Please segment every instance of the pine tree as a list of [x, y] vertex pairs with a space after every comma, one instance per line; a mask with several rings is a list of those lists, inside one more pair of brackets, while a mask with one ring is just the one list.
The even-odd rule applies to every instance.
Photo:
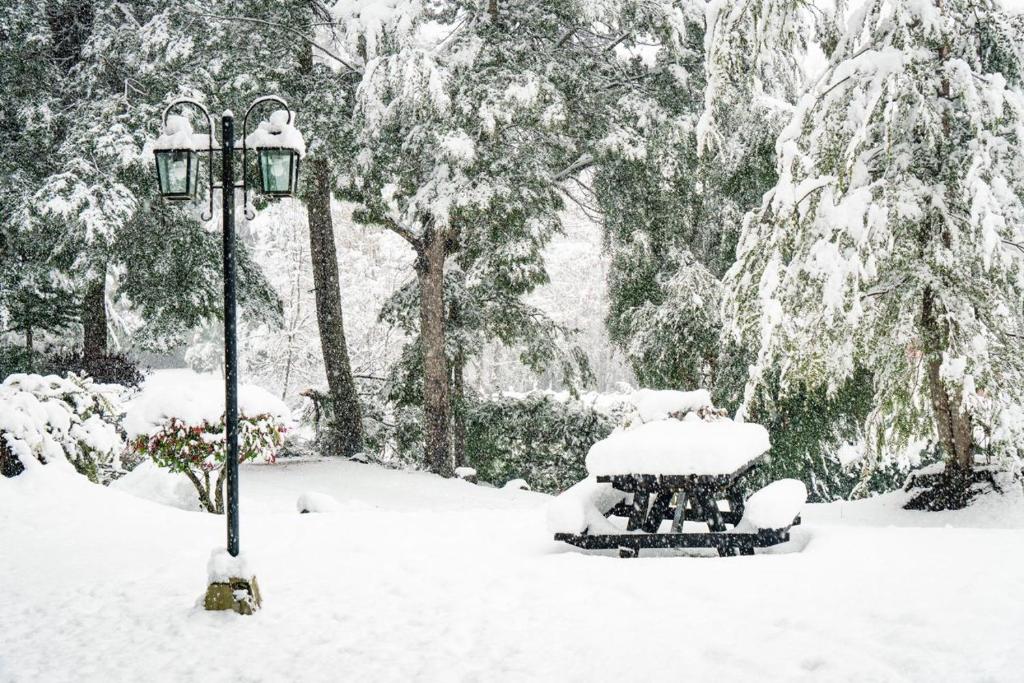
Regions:
[[727, 276], [726, 312], [732, 331], [758, 352], [746, 393], [748, 402], [775, 367], [784, 391], [804, 384], [834, 389], [860, 367], [873, 370], [873, 409], [867, 425], [872, 453], [881, 461], [899, 459], [912, 438], [926, 438], [938, 443], [946, 462], [946, 477], [928, 505], [953, 508], [964, 504], [971, 465], [979, 452], [1019, 459], [1024, 363], [1018, 349], [1024, 325], [1024, 238], [1022, 219], [1021, 133], [1024, 122], [1018, 32], [992, 1], [948, 0], [933, 5], [899, 0], [874, 0], [859, 7], [838, 36], [828, 70], [801, 99], [792, 120], [778, 140], [779, 182], [745, 224], [738, 250], [738, 261]]
[[452, 2], [438, 7], [399, 3], [388, 12], [362, 14], [357, 11], [339, 17], [348, 51], [361, 56], [362, 75], [356, 95], [352, 157], [357, 161], [346, 182], [346, 197], [362, 205], [356, 216], [360, 221], [382, 225], [406, 239], [416, 253], [426, 462], [435, 472], [450, 474], [454, 465], [450, 447], [450, 370], [446, 350], [445, 271], [450, 259], [463, 250], [475, 249], [481, 258], [455, 256], [476, 263], [491, 262], [498, 286], [513, 292], [526, 291], [545, 279], [540, 252], [559, 226], [558, 212], [562, 205], [560, 182], [590, 163], [574, 133], [593, 112], [593, 74], [601, 72], [601, 52], [575, 34], [591, 25], [574, 3], [496, 2], [484, 8], [474, 2]]

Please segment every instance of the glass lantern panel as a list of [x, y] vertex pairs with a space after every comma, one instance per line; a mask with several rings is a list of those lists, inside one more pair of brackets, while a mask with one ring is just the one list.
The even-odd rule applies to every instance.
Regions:
[[289, 149], [260, 149], [259, 154], [260, 167], [264, 193], [272, 194], [291, 194], [294, 189], [294, 161], [295, 153]]
[[189, 150], [167, 150], [157, 152], [157, 161], [160, 190], [161, 194], [166, 196], [187, 197], [193, 194], [196, 186], [197, 176], [194, 160], [194, 153]]

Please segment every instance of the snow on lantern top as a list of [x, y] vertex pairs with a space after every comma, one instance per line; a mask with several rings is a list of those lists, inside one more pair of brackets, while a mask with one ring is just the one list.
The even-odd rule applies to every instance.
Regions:
[[210, 133], [194, 133], [191, 122], [183, 116], [172, 115], [167, 117], [162, 133], [151, 146], [155, 150], [200, 150], [207, 149], [211, 146], [217, 146]]
[[304, 139], [300, 131], [289, 122], [289, 112], [282, 110], [276, 110], [270, 115], [269, 120], [261, 122], [256, 130], [245, 138], [245, 146], [253, 148], [278, 148], [294, 150], [300, 158], [305, 155], [306, 149]]

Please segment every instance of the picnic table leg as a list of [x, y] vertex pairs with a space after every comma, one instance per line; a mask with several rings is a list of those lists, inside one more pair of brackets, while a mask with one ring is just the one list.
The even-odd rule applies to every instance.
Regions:
[[641, 527], [647, 515], [649, 499], [650, 495], [648, 491], [634, 491], [631, 513], [627, 525], [627, 530], [635, 530]]
[[661, 523], [665, 518], [670, 505], [673, 493], [671, 490], [662, 490], [657, 493], [655, 500], [651, 508], [643, 525], [643, 531], [650, 533], [655, 533], [659, 530]]
[[731, 488], [726, 495], [730, 505], [730, 510], [742, 516], [744, 509], [744, 503], [743, 498], [739, 491], [735, 488]]
[[704, 490], [700, 495], [699, 499], [701, 507], [710, 531], [715, 532], [721, 532], [727, 530], [720, 511], [712, 493]]
[[685, 520], [685, 510], [687, 502], [687, 494], [685, 490], [680, 490], [677, 494], [677, 502], [673, 517], [671, 529], [671, 533], [681, 533]]

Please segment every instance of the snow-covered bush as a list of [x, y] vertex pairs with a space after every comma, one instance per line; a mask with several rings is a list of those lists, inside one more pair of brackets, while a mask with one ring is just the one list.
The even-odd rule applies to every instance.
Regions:
[[512, 479], [524, 479], [534, 490], [552, 493], [564, 490], [586, 476], [584, 459], [591, 445], [607, 436], [617, 426], [613, 419], [585, 401], [546, 392], [533, 392], [520, 395], [503, 395], [470, 402], [467, 406], [466, 423], [467, 428], [466, 463], [476, 469], [480, 480], [500, 485]]
[[121, 457], [124, 449], [124, 441], [117, 426], [123, 412], [121, 401], [124, 388], [117, 385], [97, 384], [89, 378], [70, 374], [65, 378], [54, 375], [15, 374], [6, 378], [0, 386], [0, 470], [7, 476], [15, 476], [26, 468], [44, 464], [70, 466], [93, 481], [106, 483], [122, 469]]
[[[157, 465], [186, 475], [197, 490], [201, 507], [212, 513], [223, 514], [223, 485], [226, 477], [225, 458], [224, 385], [220, 378], [200, 375], [187, 371], [166, 371], [151, 378], [128, 407], [125, 424], [133, 452], [149, 457]], [[239, 423], [239, 463], [262, 458], [272, 463], [290, 420], [290, 411], [284, 403], [261, 388], [251, 385], [240, 385], [238, 395]]]
[[[160, 428], [151, 434], [137, 436], [130, 445], [136, 453], [148, 455], [156, 465], [186, 474], [196, 487], [202, 507], [208, 512], [223, 514], [223, 484], [226, 474], [225, 426], [223, 419], [212, 422], [204, 420], [197, 426], [172, 417]], [[262, 456], [269, 462], [274, 462], [276, 450], [281, 444], [284, 427], [275, 416], [268, 414], [239, 417], [239, 463], [254, 460]], [[211, 482], [212, 472], [217, 472], [215, 481]]]

